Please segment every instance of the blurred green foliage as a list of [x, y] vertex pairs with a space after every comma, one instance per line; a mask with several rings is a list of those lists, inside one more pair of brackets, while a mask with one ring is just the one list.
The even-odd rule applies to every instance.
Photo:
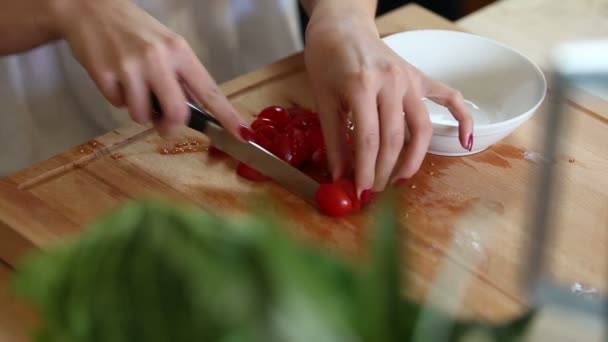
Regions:
[[[422, 306], [402, 297], [399, 269], [400, 243], [398, 224], [389, 200], [380, 206], [372, 239], [370, 258], [365, 264], [355, 266], [326, 251], [293, 238], [272, 216], [261, 212], [253, 216], [232, 221], [194, 208], [178, 208], [163, 202], [148, 201], [128, 204], [91, 227], [76, 239], [29, 256], [18, 270], [14, 287], [38, 308], [44, 320], [36, 339], [41, 342], [204, 341], [238, 342], [251, 341], [319, 342], [332, 341], [412, 341]], [[458, 322], [438, 311], [432, 311], [432, 319], [453, 328], [443, 335], [455, 342], [472, 330], [486, 334], [492, 341], [517, 341], [533, 316], [532, 311], [513, 321], [496, 327], [478, 322]], [[434, 336], [432, 331], [422, 332], [416, 336]]]

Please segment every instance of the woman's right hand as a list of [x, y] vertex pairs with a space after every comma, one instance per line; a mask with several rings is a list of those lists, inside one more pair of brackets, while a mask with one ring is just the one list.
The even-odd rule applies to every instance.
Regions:
[[[184, 38], [176, 34], [129, 0], [98, 0], [94, 1], [60, 0], [55, 8], [58, 30], [69, 45], [75, 57], [88, 72], [105, 98], [117, 107], [127, 106], [133, 120], [141, 124], [153, 121], [160, 134], [167, 136], [173, 135], [189, 120], [189, 112], [186, 102], [186, 92], [205, 108], [212, 112], [225, 128], [240, 139], [244, 122], [223, 94], [216, 83], [201, 63]], [[151, 93], [158, 97], [164, 113], [163, 117], [157, 120], [153, 120], [151, 106]]]

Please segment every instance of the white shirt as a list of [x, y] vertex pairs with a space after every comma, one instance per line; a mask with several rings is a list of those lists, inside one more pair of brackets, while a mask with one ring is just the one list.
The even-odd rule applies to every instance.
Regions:
[[[28, 166], [113, 129], [128, 121], [129, 117], [125, 110], [113, 108], [102, 96], [79, 63], [73, 58], [64, 42], [58, 42], [41, 47], [23, 54], [0, 58], [0, 176], [8, 175]], [[185, 37], [210, 73], [220, 83], [294, 53], [301, 49], [296, 0], [135, 0], [135, 2], [175, 32]]]

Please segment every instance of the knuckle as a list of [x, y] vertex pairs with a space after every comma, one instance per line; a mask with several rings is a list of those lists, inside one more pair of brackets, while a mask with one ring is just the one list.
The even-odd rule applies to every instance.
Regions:
[[387, 77], [394, 80], [398, 79], [402, 76], [402, 72], [403, 72], [400, 66], [395, 63], [391, 62], [389, 62], [382, 64], [381, 67], [380, 66], [382, 73]]
[[186, 40], [183, 36], [176, 34], [171, 34], [166, 37], [165, 38], [165, 45], [169, 51], [173, 52], [174, 53], [179, 53], [185, 51], [189, 49], [189, 46]]
[[215, 103], [222, 100], [222, 95], [220, 89], [215, 85], [210, 85], [204, 89], [202, 96], [202, 100], [205, 102], [210, 103]]
[[416, 138], [421, 139], [425, 141], [430, 141], [432, 137], [433, 133], [433, 129], [432, 124], [430, 120], [426, 120], [422, 122], [422, 123], [418, 125], [417, 130], [413, 134]]
[[124, 58], [120, 63], [119, 67], [120, 71], [123, 75], [131, 75], [133, 74], [137, 71], [138, 67], [138, 62], [135, 58], [131, 57], [127, 57], [129, 58]]
[[149, 62], [153, 63], [157, 63], [164, 57], [165, 53], [165, 48], [163, 44], [159, 43], [152, 42], [150, 43], [146, 43], [144, 46], [143, 50], [144, 58]]
[[372, 87], [374, 81], [374, 77], [371, 71], [365, 70], [360, 72], [354, 73], [347, 77], [347, 90], [353, 92], [364, 92], [368, 90]]
[[457, 106], [464, 102], [464, 100], [463, 96], [461, 92], [457, 90], [452, 90], [448, 95], [447, 99], [446, 100], [448, 105], [451, 106]]
[[359, 140], [359, 144], [358, 148], [362, 151], [365, 151], [365, 154], [370, 153], [377, 153], [379, 146], [379, 136], [377, 132], [371, 131], [362, 133], [361, 139]]
[[389, 133], [385, 139], [385, 143], [386, 147], [389, 151], [399, 151], [403, 148], [405, 138], [405, 134], [403, 130], [393, 130], [393, 131]]

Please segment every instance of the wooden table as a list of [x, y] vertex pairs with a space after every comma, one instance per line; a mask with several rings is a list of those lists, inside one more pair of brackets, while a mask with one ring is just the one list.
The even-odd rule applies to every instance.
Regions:
[[[348, 257], [358, 257], [365, 248], [365, 234], [370, 220], [367, 212], [344, 219], [331, 219], [318, 214], [314, 208], [274, 184], [251, 184], [234, 175], [234, 162], [210, 158], [204, 153], [164, 156], [158, 153], [159, 148], [167, 145], [148, 128], [133, 125], [116, 130], [17, 174], [0, 180], [0, 258], [13, 265], [28, 249], [45, 246], [66, 236], [76, 234], [99, 215], [129, 199], [159, 193], [176, 200], [196, 203], [202, 207], [232, 214], [247, 212], [249, 205], [248, 196], [260, 193], [270, 194], [281, 201], [273, 204], [288, 219], [290, 229], [329, 246]], [[494, 320], [506, 319], [521, 311], [525, 304], [519, 288], [518, 273], [524, 262], [525, 242], [527, 238], [526, 219], [531, 210], [535, 173], [539, 168], [537, 139], [542, 133], [547, 114], [543, 107], [536, 116], [500, 144], [483, 153], [465, 158], [446, 158], [429, 155], [408, 189], [401, 196], [401, 220], [408, 223], [407, 255], [410, 265], [404, 272], [410, 279], [408, 295], [424, 298], [442, 265], [451, 265], [471, 276], [460, 314]], [[595, 96], [593, 106], [570, 99], [567, 104], [571, 128], [561, 137], [565, 150], [555, 162], [563, 171], [560, 177], [564, 186], [558, 195], [559, 215], [557, 225], [559, 232], [551, 253], [552, 271], [567, 284], [579, 282], [604, 291], [607, 267], [603, 253], [606, 249], [608, 214], [608, 149], [605, 141], [608, 130], [608, 121], [602, 115], [608, 111], [608, 103]], [[269, 104], [297, 104], [312, 108], [313, 103], [304, 72], [302, 56], [297, 55], [222, 85], [223, 89], [241, 113], [250, 114]], [[409, 5], [378, 20], [378, 24], [383, 35], [410, 29], [429, 28], [460, 29], [453, 24], [414, 5]], [[519, 0], [502, 1], [475, 16], [464, 19], [463, 24], [481, 35], [510, 24], [510, 20], [494, 15]], [[510, 29], [533, 40], [532, 20]], [[443, 304], [455, 302], [448, 284], [437, 292]], [[190, 131], [183, 138], [205, 140], [200, 134]], [[469, 212], [480, 207], [484, 215], [470, 219]], [[496, 18], [483, 26], [483, 13]], [[553, 12], [536, 11], [540, 18]], [[585, 22], [587, 17], [569, 19]]]

